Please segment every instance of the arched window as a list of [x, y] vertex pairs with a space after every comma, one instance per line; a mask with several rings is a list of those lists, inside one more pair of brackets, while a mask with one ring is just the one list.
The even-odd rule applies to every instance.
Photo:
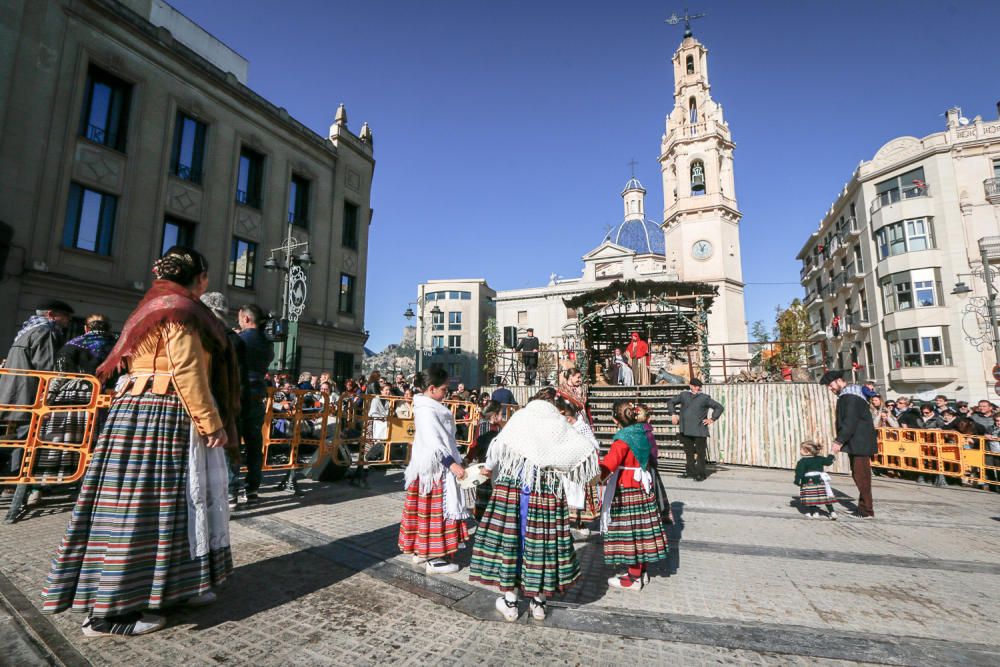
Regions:
[[698, 114], [697, 103], [694, 97], [689, 98], [689, 122], [692, 124], [696, 124], [698, 121]]
[[701, 160], [696, 160], [692, 162], [690, 172], [691, 192], [694, 197], [705, 194], [705, 174], [704, 165]]
[[694, 61], [693, 55], [688, 55], [686, 59], [686, 74], [694, 74], [695, 70]]

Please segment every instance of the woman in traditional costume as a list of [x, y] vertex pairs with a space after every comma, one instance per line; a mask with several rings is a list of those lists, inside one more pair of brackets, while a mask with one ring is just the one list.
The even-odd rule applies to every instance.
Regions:
[[489, 448], [484, 474], [493, 477], [493, 492], [476, 533], [470, 569], [470, 580], [495, 587], [504, 593], [496, 602], [496, 608], [507, 621], [515, 621], [518, 616], [518, 591], [530, 598], [530, 612], [536, 620], [544, 620], [546, 596], [566, 589], [580, 577], [580, 571], [570, 531], [569, 511], [565, 496], [567, 487], [581, 487], [598, 473], [598, 458], [593, 444], [570, 426], [557, 407], [559, 401], [551, 388], [546, 388], [511, 417]]
[[603, 476], [608, 479], [602, 510], [602, 526], [605, 562], [625, 570], [607, 580], [610, 586], [639, 592], [648, 581], [647, 565], [667, 557], [668, 545], [656, 503], [650, 466], [650, 443], [642, 424], [636, 422], [634, 404], [618, 400], [613, 407], [614, 418], [620, 429], [615, 435], [610, 450], [600, 463]]
[[651, 385], [649, 345], [642, 340], [638, 332], [632, 332], [630, 341], [626, 348], [626, 353], [630, 360], [635, 385]]
[[165, 618], [151, 613], [178, 603], [206, 604], [216, 599], [212, 590], [232, 573], [227, 495], [226, 425], [238, 412], [239, 378], [228, 373], [236, 361], [228, 358], [225, 328], [198, 299], [208, 286], [207, 261], [198, 252], [177, 245], [154, 264], [154, 284], [127, 320], [119, 340], [97, 372], [100, 379], [124, 368], [107, 421], [101, 433], [65, 535], [53, 562], [42, 595], [44, 613], [55, 613], [70, 608], [90, 614], [83, 625], [84, 635], [138, 635], [161, 629]]
[[574, 367], [560, 371], [558, 392], [575, 406], [578, 413], [581, 413], [582, 417], [586, 419], [588, 425], [592, 424], [592, 419], [586, 404], [587, 402], [587, 388], [585, 384], [582, 372], [578, 369]]
[[439, 365], [433, 365], [417, 383], [424, 390], [413, 398], [413, 415], [415, 430], [410, 461], [405, 470], [406, 494], [398, 541], [402, 553], [411, 555], [415, 564], [425, 563], [427, 574], [444, 574], [458, 572], [459, 566], [450, 559], [469, 537], [465, 521], [469, 516], [464, 503], [464, 496], [457, 481], [465, 477], [462, 457], [457, 448], [455, 423], [451, 411], [442, 404], [448, 392], [448, 373]]

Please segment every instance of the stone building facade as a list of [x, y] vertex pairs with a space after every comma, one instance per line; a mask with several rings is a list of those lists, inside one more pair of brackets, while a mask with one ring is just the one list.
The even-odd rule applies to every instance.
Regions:
[[945, 130], [920, 138], [908, 136], [893, 139], [880, 148], [870, 160], [862, 161], [798, 254], [802, 264], [800, 277], [814, 334], [810, 362], [814, 374], [831, 367], [852, 371], [858, 380], [874, 379], [891, 395], [916, 395], [927, 400], [940, 392], [950, 397], [971, 400], [995, 396], [992, 373], [994, 354], [988, 345], [990, 326], [982, 315], [985, 293], [980, 256], [979, 240], [1000, 235], [1000, 120], [965, 119], [957, 108], [947, 111]]
[[416, 324], [416, 355], [423, 358], [422, 368], [439, 363], [448, 371], [453, 386], [464, 382], [470, 389], [486, 382], [483, 367], [483, 353], [486, 343], [485, 331], [488, 320], [494, 318], [496, 293], [484, 279], [457, 279], [453, 280], [431, 280], [418, 286], [417, 300], [413, 305]]
[[359, 372], [364, 341], [365, 292], [371, 185], [374, 167], [372, 135], [366, 124], [356, 135], [348, 129], [346, 111], [338, 110], [328, 137], [317, 134], [247, 87], [247, 61], [161, 0], [13, 0], [0, 16], [0, 257], [4, 262], [0, 293], [7, 315], [0, 324], [0, 345], [4, 347], [41, 298], [57, 296], [69, 302], [79, 314], [108, 313], [117, 329], [148, 287], [152, 262], [172, 243], [189, 243], [207, 256], [211, 266], [210, 289], [224, 292], [233, 306], [254, 301], [267, 311], [281, 312], [284, 273], [263, 269], [271, 249], [283, 244], [290, 228], [295, 239], [310, 242], [309, 295], [297, 329], [297, 365], [308, 370], [332, 370], [342, 376]]

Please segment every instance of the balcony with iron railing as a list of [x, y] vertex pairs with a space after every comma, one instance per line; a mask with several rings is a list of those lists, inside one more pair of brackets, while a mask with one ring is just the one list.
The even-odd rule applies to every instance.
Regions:
[[984, 185], [985, 195], [988, 201], [993, 204], [1000, 204], [1000, 177], [988, 179], [984, 179]]
[[249, 193], [243, 190], [237, 189], [235, 198], [238, 203], [255, 208], [260, 208], [260, 200], [259, 195]]
[[810, 256], [803, 260], [803, 265], [800, 271], [800, 282], [805, 282], [819, 267], [818, 263]]
[[120, 151], [124, 151], [124, 141], [119, 146], [119, 138], [117, 133], [95, 125], [87, 125], [84, 132], [84, 137], [88, 140], [108, 147]]
[[873, 214], [885, 207], [903, 201], [923, 197], [929, 197], [929, 185], [924, 182], [915, 182], [913, 185], [902, 188], [898, 188], [887, 191], [877, 195], [870, 208], [870, 212]]
[[844, 234], [846, 240], [860, 235], [861, 230], [861, 226], [856, 217], [851, 216], [845, 219], [844, 224], [840, 227], [840, 232]]
[[835, 296], [842, 288], [849, 286], [844, 273], [838, 273], [833, 278], [830, 284], [826, 286], [828, 291], [824, 294], [824, 298], [829, 298]]
[[197, 183], [201, 183], [201, 171], [190, 166], [178, 163], [174, 169], [174, 174], [177, 178]]

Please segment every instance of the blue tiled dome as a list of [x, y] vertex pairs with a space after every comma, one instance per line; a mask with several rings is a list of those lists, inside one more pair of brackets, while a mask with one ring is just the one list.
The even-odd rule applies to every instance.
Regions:
[[647, 220], [626, 220], [609, 232], [607, 239], [616, 244], [630, 249], [640, 254], [647, 254], [651, 253], [665, 255], [665, 245], [663, 232], [654, 222]]
[[633, 176], [626, 184], [623, 193], [631, 190], [640, 190], [645, 192], [645, 190], [640, 182]]

